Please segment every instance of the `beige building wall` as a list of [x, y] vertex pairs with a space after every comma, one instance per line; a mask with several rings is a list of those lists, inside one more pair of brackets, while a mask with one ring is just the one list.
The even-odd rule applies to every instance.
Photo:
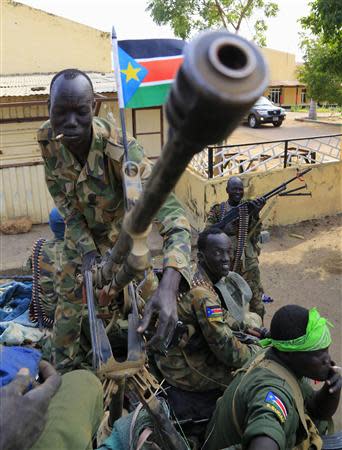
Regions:
[[86, 71], [109, 72], [111, 68], [111, 43], [109, 34], [64, 18], [53, 15], [10, 0], [1, 0], [1, 11], [2, 15], [1, 28], [1, 74], [48, 73], [52, 73], [68, 67], [74, 67]]
[[283, 90], [283, 104], [288, 105], [294, 105], [297, 103], [296, 98], [296, 94], [298, 91], [296, 87], [284, 87]]
[[269, 77], [271, 81], [280, 80], [296, 80], [296, 68], [295, 55], [293, 54], [276, 50], [267, 48], [261, 48], [261, 51], [264, 56], [265, 57], [269, 67]]

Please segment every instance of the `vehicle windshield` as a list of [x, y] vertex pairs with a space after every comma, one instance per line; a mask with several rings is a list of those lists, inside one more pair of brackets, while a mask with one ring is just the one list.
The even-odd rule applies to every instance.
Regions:
[[269, 107], [270, 106], [274, 106], [274, 104], [269, 100], [265, 97], [261, 97], [256, 101], [255, 105], [258, 106], [265, 106]]

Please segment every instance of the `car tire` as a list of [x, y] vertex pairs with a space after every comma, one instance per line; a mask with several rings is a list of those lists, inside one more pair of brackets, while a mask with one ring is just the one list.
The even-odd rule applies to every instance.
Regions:
[[281, 126], [283, 121], [281, 120], [280, 120], [276, 122], [272, 122], [274, 127], [280, 127]]
[[250, 114], [252, 115], [249, 115], [248, 119], [248, 123], [249, 127], [253, 128], [257, 128], [259, 125], [259, 123], [255, 115], [254, 114]]

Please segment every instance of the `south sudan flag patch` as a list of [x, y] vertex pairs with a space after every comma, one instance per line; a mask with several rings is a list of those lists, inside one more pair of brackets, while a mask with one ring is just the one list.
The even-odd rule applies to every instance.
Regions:
[[274, 412], [275, 412], [277, 416], [281, 423], [284, 423], [287, 417], [288, 413], [286, 408], [283, 402], [271, 391], [269, 391], [265, 399], [266, 406]]
[[223, 312], [221, 307], [217, 305], [218, 306], [207, 306], [206, 309], [206, 316], [209, 321], [222, 321], [223, 317]]

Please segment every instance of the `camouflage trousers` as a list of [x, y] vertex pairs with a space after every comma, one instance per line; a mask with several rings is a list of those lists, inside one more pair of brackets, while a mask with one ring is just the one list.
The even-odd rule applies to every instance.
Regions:
[[[63, 373], [80, 368], [89, 368], [90, 360], [89, 352], [91, 349], [89, 325], [87, 319], [87, 312], [86, 301], [83, 295], [83, 286], [77, 281], [77, 277], [81, 272], [82, 258], [73, 242], [66, 237], [64, 242], [64, 246], [60, 256], [59, 264], [56, 271], [55, 281], [57, 294], [57, 301], [55, 313], [53, 329], [50, 341], [45, 347], [44, 356], [46, 357], [50, 351], [49, 358], [59, 372]], [[103, 255], [107, 249], [111, 247], [108, 241], [105, 246], [102, 242], [97, 245], [99, 253]]]
[[[52, 362], [61, 374], [75, 369], [91, 367], [91, 339], [86, 301], [83, 297], [83, 287], [77, 282], [77, 275], [81, 273], [82, 259], [72, 241], [66, 239], [60, 258], [60, 264], [56, 272], [56, 278], [57, 302], [52, 333], [49, 341], [44, 347], [44, 356]], [[116, 321], [108, 335], [113, 352], [116, 357], [125, 357], [127, 352], [127, 322], [118, 312]], [[113, 245], [109, 240], [96, 242], [98, 252], [103, 256], [108, 249]], [[147, 292], [141, 292], [148, 298], [156, 288], [155, 282], [150, 286], [141, 287]], [[108, 312], [108, 309], [102, 310], [97, 312]]]
[[[258, 314], [262, 319], [265, 313], [265, 309], [262, 301], [262, 297], [264, 290], [261, 282], [261, 278], [259, 266], [259, 259], [260, 249], [257, 243], [255, 246], [250, 240], [247, 240], [245, 250], [242, 258], [242, 262], [239, 274], [243, 277], [250, 287], [252, 292], [252, 298], [250, 302], [250, 311]], [[237, 236], [229, 236], [232, 242], [234, 254], [236, 254], [237, 246]]]
[[40, 263], [40, 275], [39, 279], [40, 283], [42, 305], [47, 316], [53, 319], [58, 299], [55, 287], [55, 280], [56, 268], [60, 266], [60, 259], [64, 245], [64, 241], [60, 240], [54, 240], [52, 241], [46, 241], [42, 247]]

